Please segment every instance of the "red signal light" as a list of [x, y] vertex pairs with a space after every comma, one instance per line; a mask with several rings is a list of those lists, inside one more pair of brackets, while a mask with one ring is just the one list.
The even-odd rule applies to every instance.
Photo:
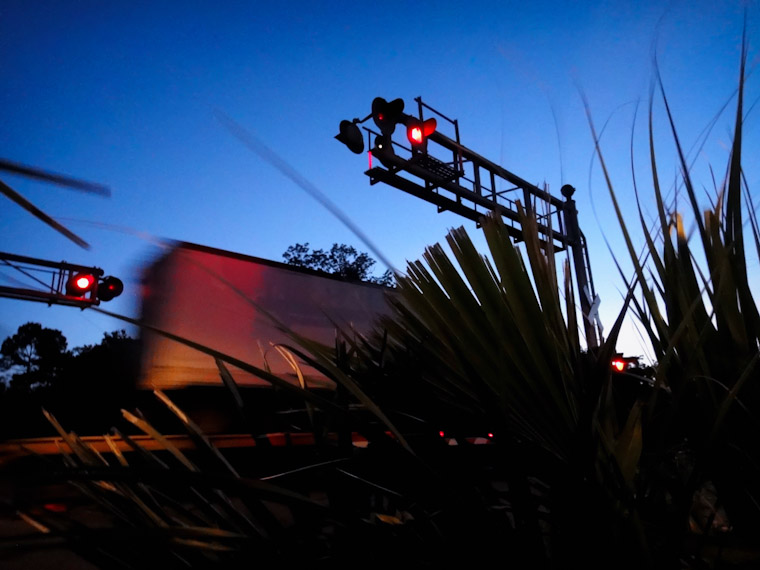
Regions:
[[620, 359], [614, 359], [611, 363], [613, 369], [614, 369], [619, 372], [621, 372], [625, 370], [626, 366], [626, 364], [624, 360]]
[[97, 282], [96, 278], [93, 274], [85, 273], [78, 273], [72, 275], [67, 282], [66, 287], [66, 293], [71, 296], [82, 297], [94, 288]]
[[424, 121], [424, 122], [414, 118], [410, 118], [407, 123], [407, 137], [414, 150], [422, 150], [427, 141], [428, 137], [434, 133], [437, 126], [437, 122], [435, 118], [431, 118]]
[[66, 295], [79, 298], [93, 304], [98, 304], [98, 301], [109, 301], [118, 296], [123, 292], [124, 286], [121, 280], [115, 277], [110, 276], [99, 278], [99, 273], [82, 271], [77, 273], [72, 273], [69, 277], [66, 283], [65, 288]]

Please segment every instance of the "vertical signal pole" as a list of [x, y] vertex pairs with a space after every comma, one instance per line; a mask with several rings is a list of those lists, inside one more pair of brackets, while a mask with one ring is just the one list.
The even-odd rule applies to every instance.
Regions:
[[590, 279], [590, 272], [586, 264], [587, 257], [586, 253], [585, 240], [579, 226], [577, 209], [572, 198], [575, 188], [567, 184], [561, 188], [561, 193], [566, 198], [563, 209], [563, 216], [568, 244], [572, 251], [573, 263], [576, 276], [576, 282], [579, 288], [578, 296], [580, 301], [586, 335], [587, 346], [590, 351], [595, 350], [600, 346], [595, 324], [598, 302], [596, 302], [593, 285]]

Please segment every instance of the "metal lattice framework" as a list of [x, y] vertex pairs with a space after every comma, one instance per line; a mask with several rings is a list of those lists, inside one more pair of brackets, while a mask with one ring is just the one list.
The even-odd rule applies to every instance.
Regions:
[[[536, 214], [539, 236], [547, 245], [551, 243], [554, 251], [572, 250], [574, 267], [589, 349], [598, 347], [601, 334], [597, 313], [599, 300], [594, 289], [585, 237], [579, 228], [572, 186], [566, 185], [562, 187], [563, 200], [534, 185], [461, 144], [458, 121], [447, 117], [424, 103], [421, 98], [417, 96], [418, 117], [399, 113], [395, 121], [406, 124], [424, 122], [426, 112], [446, 122], [454, 129], [454, 139], [436, 130], [430, 134], [424, 144], [412, 148], [393, 140], [386, 125], [383, 133], [366, 126], [362, 126], [369, 144], [370, 167], [366, 172], [371, 184], [384, 183], [437, 206], [439, 212], [449, 211], [477, 222], [488, 212], [496, 212], [504, 218], [510, 235], [518, 241], [524, 239], [518, 211], [518, 200], [527, 212]], [[362, 136], [356, 126], [356, 134], [341, 124], [341, 135], [335, 137], [357, 153], [356, 136]], [[363, 120], [355, 119], [352, 124], [357, 125], [373, 117], [378, 124], [375, 109]], [[376, 165], [374, 158], [382, 164]]]
[[14, 270], [25, 277], [27, 281], [39, 287], [37, 288], [0, 286], [0, 297], [23, 300], [44, 302], [50, 305], [54, 304], [73, 306], [84, 308], [99, 304], [96, 287], [80, 296], [69, 295], [66, 290], [66, 285], [73, 276], [80, 273], [91, 275], [98, 279], [104, 275], [104, 271], [99, 268], [46, 260], [0, 252], [0, 267], [6, 267]]

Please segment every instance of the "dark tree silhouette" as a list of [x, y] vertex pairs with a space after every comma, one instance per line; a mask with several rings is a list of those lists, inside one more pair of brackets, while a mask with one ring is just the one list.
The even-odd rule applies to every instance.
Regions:
[[39, 323], [28, 323], [20, 327], [16, 334], [5, 339], [2, 345], [0, 368], [11, 381], [8, 387], [0, 381], [0, 440], [9, 437], [29, 437], [55, 434], [41, 412], [43, 407], [73, 429], [85, 432], [101, 433], [108, 430], [120, 417], [120, 408], [133, 406], [136, 395], [136, 380], [139, 370], [139, 341], [128, 336], [124, 330], [105, 333], [100, 344], [82, 346], [66, 351], [67, 341], [60, 331], [43, 328]]
[[79, 425], [83, 431], [106, 430], [120, 417], [120, 408], [129, 408], [134, 402], [137, 378], [139, 371], [139, 341], [128, 336], [124, 330], [104, 334], [100, 344], [80, 346], [73, 350], [73, 355], [61, 376], [50, 391], [51, 401], [49, 407], [58, 411], [61, 421], [65, 420], [72, 425]]
[[0, 349], [2, 356], [2, 367], [5, 371], [10, 372], [20, 368], [20, 372], [13, 373], [11, 379], [11, 386], [15, 389], [27, 390], [49, 385], [60, 373], [70, 355], [67, 349], [67, 340], [60, 331], [55, 329], [43, 328], [41, 324], [31, 322], [20, 326], [17, 332], [4, 340]]
[[339, 276], [348, 280], [369, 282], [387, 286], [393, 286], [394, 280], [392, 272], [388, 270], [379, 277], [373, 276], [370, 272], [376, 261], [366, 253], [357, 251], [354, 247], [343, 244], [334, 244], [329, 251], [318, 249], [313, 250], [309, 248], [309, 243], [297, 244], [289, 247], [283, 255], [285, 262], [291, 265], [312, 269]]

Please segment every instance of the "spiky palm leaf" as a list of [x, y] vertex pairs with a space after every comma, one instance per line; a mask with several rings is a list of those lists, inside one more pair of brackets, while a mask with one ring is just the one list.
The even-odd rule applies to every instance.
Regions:
[[[606, 180], [636, 273], [632, 285], [640, 291], [642, 302], [634, 303], [635, 311], [649, 337], [657, 362], [657, 386], [645, 407], [643, 419], [644, 447], [639, 478], [641, 510], [660, 511], [662, 518], [650, 521], [674, 555], [685, 539], [686, 519], [702, 489], [716, 485], [719, 504], [711, 505], [713, 516], [724, 506], [737, 536], [754, 536], [760, 527], [760, 456], [758, 449], [760, 398], [760, 317], [749, 283], [744, 245], [743, 189], [748, 197], [741, 172], [746, 41], [741, 56], [733, 142], [724, 181], [717, 189], [712, 206], [703, 213], [697, 201], [689, 166], [680, 143], [661, 79], [657, 80], [670, 124], [695, 229], [697, 253], [684, 228], [683, 213], [669, 210], [663, 195], [654, 140], [652, 100], [649, 113], [649, 153], [660, 240], [649, 237], [644, 217], [640, 213], [640, 222], [647, 238], [646, 265], [636, 256], [609, 176]], [[756, 244], [760, 238], [755, 223], [751, 225], [753, 238]], [[709, 534], [712, 520], [707, 520], [699, 530]], [[595, 134], [598, 155], [604, 169], [603, 157]], [[666, 500], [671, 507], [661, 508]]]

